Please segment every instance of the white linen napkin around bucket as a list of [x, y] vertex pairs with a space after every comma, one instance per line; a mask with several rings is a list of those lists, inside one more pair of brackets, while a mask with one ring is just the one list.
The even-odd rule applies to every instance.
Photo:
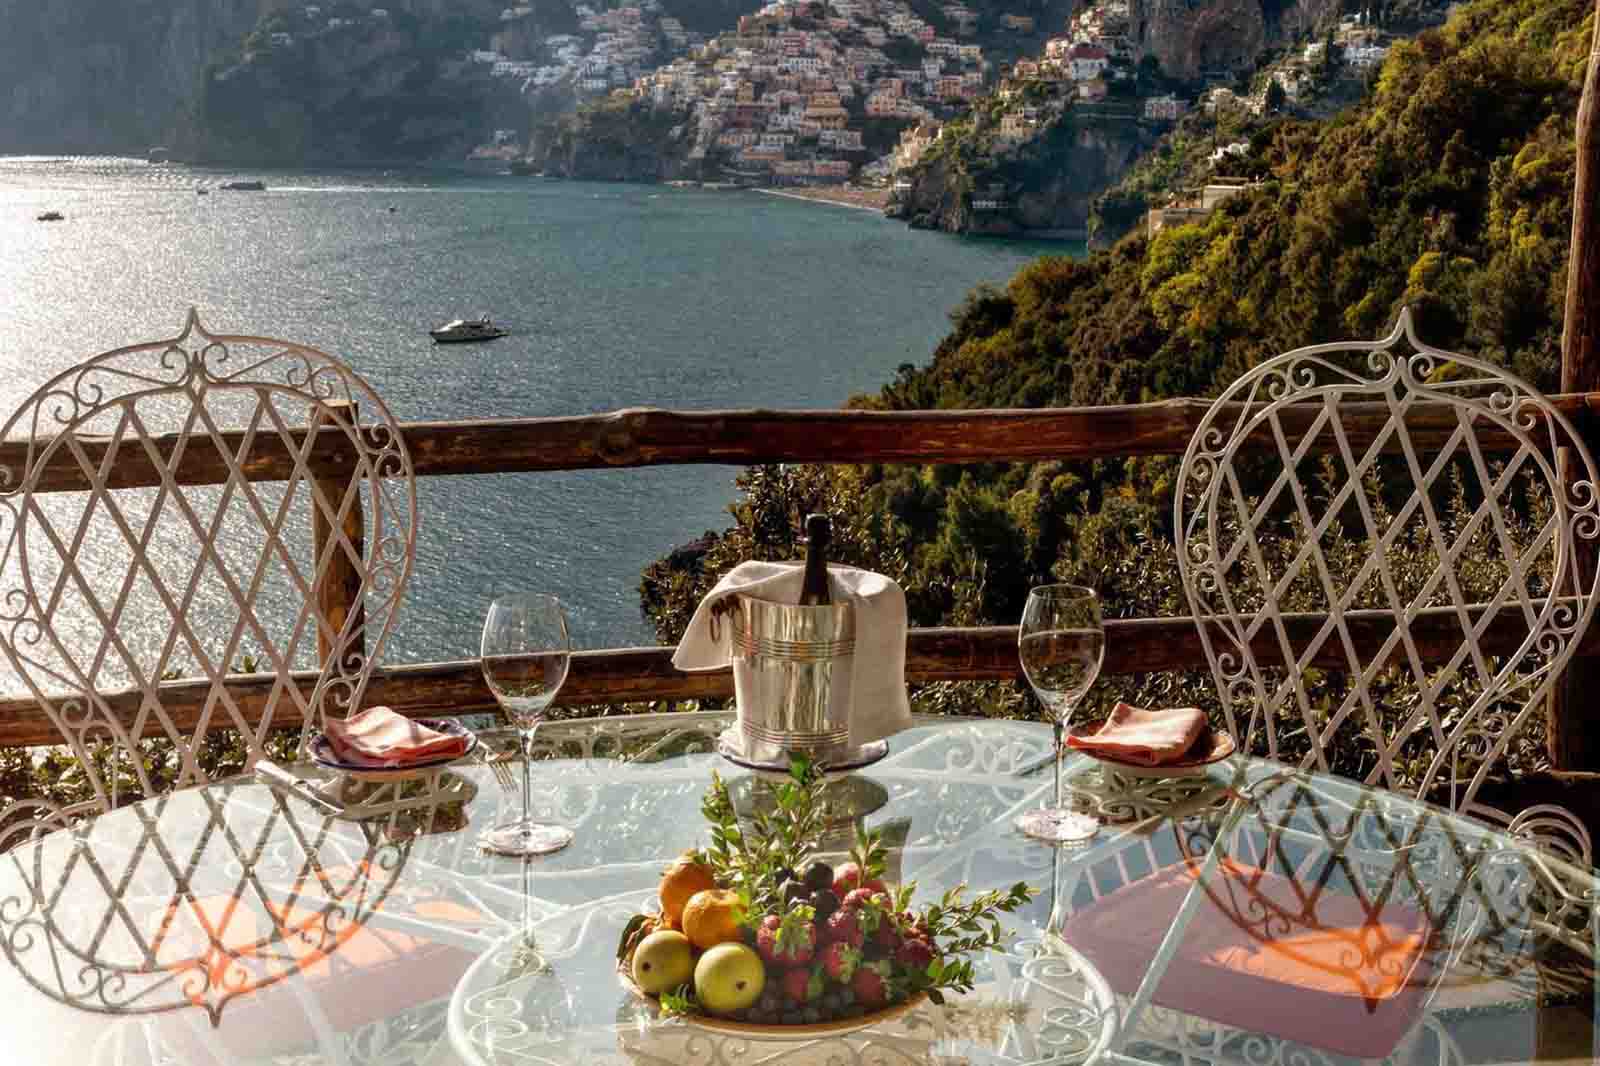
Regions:
[[[886, 737], [912, 725], [904, 674], [907, 625], [905, 593], [895, 581], [875, 572], [829, 564], [830, 593], [834, 601], [853, 604], [856, 636], [851, 676], [850, 746], [857, 747]], [[740, 592], [753, 598], [789, 604], [798, 602], [803, 582], [803, 564], [750, 561], [735, 566], [700, 602], [674, 654], [673, 666], [689, 673], [727, 668], [732, 662], [732, 623], [726, 617], [718, 623], [716, 640], [712, 635], [713, 605]]]

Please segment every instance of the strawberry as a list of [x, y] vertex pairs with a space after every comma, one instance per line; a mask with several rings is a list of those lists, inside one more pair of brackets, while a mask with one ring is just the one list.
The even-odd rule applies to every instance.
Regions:
[[833, 892], [842, 900], [851, 892], [860, 886], [862, 875], [861, 868], [854, 862], [847, 862], [835, 869], [835, 877], [833, 885]]
[[920, 973], [926, 972], [928, 966], [936, 956], [933, 946], [925, 939], [908, 937], [901, 942], [894, 955], [895, 962], [909, 970]]
[[909, 911], [903, 911], [900, 915], [900, 925], [904, 936], [910, 938], [916, 938], [931, 940], [929, 930], [925, 920]]
[[860, 912], [852, 908], [841, 908], [829, 916], [825, 924], [825, 939], [831, 942], [843, 942], [856, 949], [860, 948], [864, 939], [864, 933], [859, 920]]
[[812, 919], [813, 913], [809, 907], [794, 907], [782, 916], [770, 915], [763, 919], [756, 933], [756, 948], [766, 963], [771, 967], [803, 966], [809, 963], [815, 955], [817, 931]]
[[888, 974], [888, 965], [882, 962], [864, 964], [857, 968], [851, 981], [851, 986], [858, 1003], [870, 1010], [881, 1006], [886, 1002], [888, 992], [886, 979]]
[[881, 916], [873, 936], [875, 942], [892, 953], [900, 946], [903, 938], [895, 916], [892, 912], [884, 911]]
[[802, 966], [783, 971], [781, 979], [782, 992], [785, 999], [793, 1003], [802, 1003], [807, 1001], [811, 998], [809, 991], [812, 975], [809, 969]]
[[890, 894], [884, 881], [880, 879], [875, 878], [861, 881], [860, 887], [874, 894], [881, 894], [886, 897]]
[[863, 887], [850, 891], [843, 897], [840, 906], [860, 908], [868, 904], [873, 899], [875, 892]]
[[857, 949], [842, 941], [834, 941], [823, 950], [819, 958], [822, 972], [831, 980], [843, 984], [849, 984], [861, 961], [861, 956]]

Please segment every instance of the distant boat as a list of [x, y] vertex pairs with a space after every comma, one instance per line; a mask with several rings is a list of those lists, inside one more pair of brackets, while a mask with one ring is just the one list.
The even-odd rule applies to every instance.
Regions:
[[195, 187], [196, 194], [201, 196], [208, 195], [209, 191], [204, 185]]
[[453, 320], [428, 332], [436, 343], [458, 343], [490, 340], [507, 335], [509, 331], [492, 323], [488, 315], [475, 320]]
[[264, 191], [266, 187], [264, 182], [258, 181], [234, 181], [221, 183], [218, 187], [219, 189], [237, 191]]
[[164, 164], [170, 162], [170, 152], [165, 146], [154, 146], [149, 149], [147, 153], [147, 161], [152, 164]]
[[46, 222], [61, 221], [66, 217], [58, 211], [46, 211], [36, 216], [37, 221]]

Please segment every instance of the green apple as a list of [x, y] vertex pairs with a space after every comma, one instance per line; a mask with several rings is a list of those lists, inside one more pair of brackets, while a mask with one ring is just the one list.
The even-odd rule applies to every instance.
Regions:
[[690, 981], [695, 969], [691, 942], [680, 931], [662, 930], [650, 934], [638, 943], [634, 952], [631, 969], [634, 981], [644, 993], [654, 995], [673, 990]]
[[708, 1010], [717, 1013], [728, 1013], [749, 1007], [757, 1001], [763, 990], [766, 978], [765, 968], [759, 954], [742, 943], [728, 942], [714, 946], [702, 954], [694, 969], [694, 988], [700, 1004]]

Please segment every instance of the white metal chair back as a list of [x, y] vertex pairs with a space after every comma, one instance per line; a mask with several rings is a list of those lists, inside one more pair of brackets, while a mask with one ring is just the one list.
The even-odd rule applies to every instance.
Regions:
[[[1592, 618], [1597, 580], [1580, 574], [1577, 543], [1600, 535], [1595, 464], [1572, 425], [1538, 391], [1496, 366], [1432, 348], [1418, 341], [1407, 310], [1383, 340], [1309, 346], [1269, 360], [1244, 374], [1207, 410], [1182, 460], [1174, 506], [1180, 572], [1230, 732], [1254, 752], [1443, 801], [1453, 809], [1507, 822], [1478, 795], [1510, 759], [1539, 759], [1539, 711]], [[1489, 433], [1511, 442], [1512, 452], [1500, 457], [1484, 450]], [[1567, 819], [1576, 849], [1589, 850], [1581, 826]], [[1521, 826], [1552, 813], [1542, 808], [1524, 814]]]
[[[210, 729], [229, 725], [240, 733], [249, 762], [261, 756], [270, 729], [315, 727], [324, 713], [358, 709], [371, 671], [393, 626], [414, 559], [417, 513], [412, 463], [396, 422], [376, 392], [344, 363], [308, 347], [263, 337], [211, 335], [192, 310], [178, 337], [109, 351], [55, 376], [23, 403], [4, 425], [3, 437], [26, 452], [20, 467], [0, 469], [0, 649], [83, 766], [100, 808], [115, 805], [119, 788], [134, 784], [145, 794], [207, 780], [196, 754]], [[359, 610], [331, 612], [318, 603], [314, 577], [341, 555], [359, 578]], [[199, 713], [175, 714], [162, 681], [178, 676], [200, 677], [206, 685]], [[307, 427], [334, 435], [348, 463], [336, 476], [318, 462]], [[224, 682], [243, 665], [273, 678], [248, 700]], [[293, 469], [283, 481], [250, 481], [252, 468], [274, 453], [287, 456]], [[175, 765], [154, 767], [140, 741], [153, 736], [173, 742]], [[319, 635], [328, 648], [309, 694], [290, 677], [293, 670], [316, 667]], [[141, 467], [154, 472], [154, 487], [122, 488], [118, 470]], [[64, 469], [89, 485], [88, 492], [52, 492], [51, 477]], [[181, 463], [202, 464], [215, 484], [183, 484], [176, 475]], [[345, 524], [354, 508], [364, 508], [364, 533], [353, 542]], [[312, 515], [331, 531], [316, 558], [312, 550]], [[111, 769], [90, 756], [103, 741], [111, 743]], [[130, 690], [113, 704], [107, 693]]]

